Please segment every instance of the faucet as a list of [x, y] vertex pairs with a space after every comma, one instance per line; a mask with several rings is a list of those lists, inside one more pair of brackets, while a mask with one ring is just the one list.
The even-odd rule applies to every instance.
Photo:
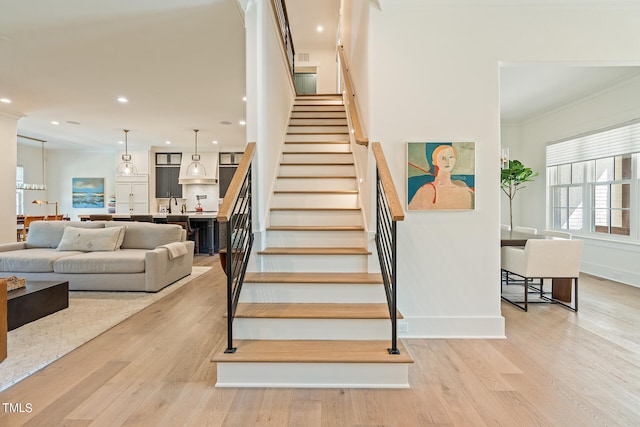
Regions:
[[171, 200], [173, 199], [175, 203], [175, 207], [176, 206], [178, 205], [177, 198], [173, 196], [170, 196], [169, 200], [168, 209], [168, 213], [170, 214], [172, 213], [171, 206]]

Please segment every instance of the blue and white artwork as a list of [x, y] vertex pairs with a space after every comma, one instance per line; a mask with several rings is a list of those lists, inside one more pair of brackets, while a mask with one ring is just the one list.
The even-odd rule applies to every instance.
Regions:
[[104, 178], [72, 178], [72, 208], [104, 208]]

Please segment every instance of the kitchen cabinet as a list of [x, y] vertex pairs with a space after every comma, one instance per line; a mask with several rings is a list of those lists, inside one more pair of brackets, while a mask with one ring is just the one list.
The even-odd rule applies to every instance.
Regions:
[[116, 214], [145, 214], [149, 212], [149, 201], [148, 180], [148, 176], [135, 176], [131, 177], [118, 177], [116, 181]]
[[155, 198], [167, 198], [172, 197], [182, 198], [182, 186], [179, 182], [180, 167], [156, 167], [156, 185]]
[[180, 167], [182, 158], [182, 153], [175, 153], [164, 152], [155, 154], [155, 171], [156, 173], [155, 198], [167, 198], [172, 197], [182, 198], [182, 186], [179, 182]]

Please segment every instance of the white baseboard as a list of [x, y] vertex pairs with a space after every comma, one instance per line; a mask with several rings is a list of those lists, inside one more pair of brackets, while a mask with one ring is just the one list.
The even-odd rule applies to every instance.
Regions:
[[402, 332], [400, 325], [398, 334], [400, 338], [458, 338], [495, 339], [505, 338], [505, 320], [503, 316], [486, 317], [412, 317], [405, 314], [403, 319], [398, 323], [405, 323], [407, 327], [407, 332]]

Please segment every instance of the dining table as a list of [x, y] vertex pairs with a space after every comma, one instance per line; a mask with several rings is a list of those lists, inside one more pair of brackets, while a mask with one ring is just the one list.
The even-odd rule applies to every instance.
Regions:
[[[527, 241], [533, 239], [556, 240], [563, 239], [555, 236], [550, 236], [542, 234], [536, 234], [510, 230], [501, 229], [501, 247], [506, 246], [525, 246]], [[552, 297], [564, 302], [571, 302], [572, 279], [558, 278], [552, 278]]]

